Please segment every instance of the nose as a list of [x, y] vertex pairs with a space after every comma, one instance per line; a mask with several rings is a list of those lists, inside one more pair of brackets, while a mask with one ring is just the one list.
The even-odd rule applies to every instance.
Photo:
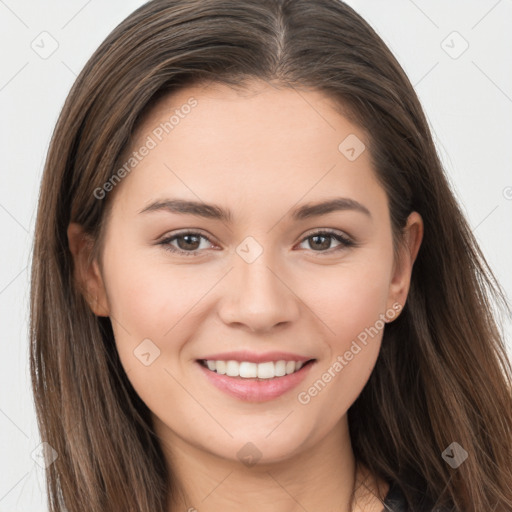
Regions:
[[235, 260], [235, 264], [224, 284], [225, 288], [222, 301], [219, 306], [219, 316], [223, 322], [231, 327], [243, 328], [253, 332], [264, 333], [270, 332], [276, 328], [291, 324], [299, 318], [300, 308], [300, 300], [296, 293], [287, 281], [285, 273], [269, 265], [270, 261], [265, 252], [254, 262], [248, 263], [242, 259]]

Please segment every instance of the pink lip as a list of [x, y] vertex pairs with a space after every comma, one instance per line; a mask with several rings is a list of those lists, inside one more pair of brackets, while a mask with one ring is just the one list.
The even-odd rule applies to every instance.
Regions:
[[[250, 402], [262, 402], [274, 399], [297, 387], [305, 378], [314, 364], [313, 362], [306, 365], [296, 372], [280, 377], [276, 377], [272, 379], [249, 379], [238, 377], [231, 377], [219, 374], [204, 367], [201, 363], [197, 362], [197, 364], [208, 380], [219, 389], [232, 396], [239, 399]], [[220, 361], [227, 355], [225, 353]]]
[[310, 357], [306, 357], [287, 352], [280, 352], [274, 351], [260, 354], [247, 351], [235, 351], [231, 352], [213, 354], [206, 356], [200, 359], [207, 360], [218, 360], [225, 361], [232, 360], [240, 362], [244, 361], [258, 363], [266, 362], [270, 361], [275, 362], [280, 360], [305, 362], [314, 358]]

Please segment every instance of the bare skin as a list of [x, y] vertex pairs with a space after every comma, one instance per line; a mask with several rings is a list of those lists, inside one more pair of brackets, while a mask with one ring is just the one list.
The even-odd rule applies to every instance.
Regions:
[[[192, 96], [198, 104], [161, 140], [115, 188], [100, 259], [86, 263], [91, 247], [80, 225], [70, 224], [67, 237], [76, 263], [78, 281], [86, 291], [93, 313], [111, 318], [120, 359], [135, 390], [149, 407], [172, 477], [181, 492], [174, 494], [168, 512], [199, 510], [294, 512], [307, 510], [381, 512], [388, 484], [366, 472], [357, 474], [348, 428], [347, 413], [367, 382], [379, 353], [384, 325], [379, 319], [394, 320], [407, 299], [412, 268], [424, 232], [421, 218], [415, 211], [409, 217], [399, 258], [395, 260], [387, 198], [373, 171], [367, 149], [351, 160], [338, 147], [349, 134], [367, 142], [365, 133], [334, 110], [327, 97], [318, 92], [280, 88], [257, 82], [250, 91], [239, 92], [219, 85], [189, 87], [163, 99], [144, 120], [127, 155], [142, 146], [155, 129]], [[197, 360], [209, 354], [244, 349], [260, 354], [277, 349], [315, 359], [301, 385], [271, 400], [251, 402], [229, 395], [210, 384]], [[230, 221], [159, 209], [143, 212], [151, 203], [171, 198], [213, 203], [233, 213]], [[347, 208], [302, 219], [292, 219], [291, 210], [336, 197], [357, 201], [363, 208]], [[133, 353], [146, 338], [160, 351], [150, 365], [143, 364]], [[376, 331], [337, 372], [334, 366], [370, 326]], [[263, 252], [250, 263], [236, 251], [248, 237]], [[238, 452], [249, 443], [258, 449], [258, 463], [244, 464]], [[314, 240], [314, 233], [327, 229], [356, 243], [348, 246], [333, 236]], [[307, 391], [331, 368], [331, 379], [318, 393]], [[197, 256], [170, 252], [168, 246]], [[183, 234], [196, 234], [196, 238], [184, 240]], [[350, 495], [357, 488], [353, 507]]]

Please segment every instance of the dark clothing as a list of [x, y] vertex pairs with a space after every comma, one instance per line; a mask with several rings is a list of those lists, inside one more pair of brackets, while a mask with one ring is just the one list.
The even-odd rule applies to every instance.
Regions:
[[427, 496], [418, 497], [418, 502], [413, 509], [409, 506], [401, 489], [397, 483], [391, 483], [387, 494], [383, 503], [384, 505], [382, 512], [449, 512], [449, 508], [436, 506], [434, 502]]
[[405, 498], [400, 489], [396, 483], [392, 483], [386, 496], [384, 502], [385, 507], [382, 512], [408, 512], [407, 504]]

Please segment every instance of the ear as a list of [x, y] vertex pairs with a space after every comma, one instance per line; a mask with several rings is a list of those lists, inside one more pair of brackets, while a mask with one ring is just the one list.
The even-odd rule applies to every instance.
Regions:
[[86, 233], [81, 225], [76, 223], [70, 223], [67, 230], [68, 244], [73, 257], [74, 267], [74, 276], [76, 285], [84, 296], [94, 314], [98, 316], [109, 316], [110, 310], [108, 304], [106, 292], [98, 263], [96, 259], [92, 257], [93, 241], [91, 237]]
[[388, 297], [388, 308], [393, 308], [393, 304], [400, 303], [400, 310], [404, 307], [407, 297], [409, 291], [413, 265], [418, 253], [423, 237], [423, 221], [419, 213], [413, 211], [409, 216], [403, 232], [403, 243], [399, 243], [398, 250], [398, 256], [395, 262]]

